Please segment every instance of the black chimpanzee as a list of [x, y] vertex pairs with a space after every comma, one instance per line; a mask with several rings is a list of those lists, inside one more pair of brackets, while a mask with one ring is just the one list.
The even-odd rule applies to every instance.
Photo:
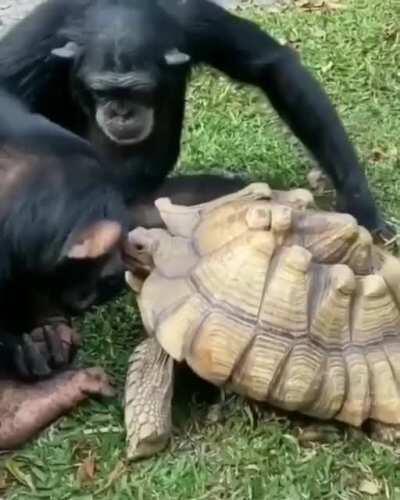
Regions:
[[[88, 139], [108, 162], [116, 174], [126, 201], [130, 202], [147, 191], [153, 191], [173, 168], [179, 153], [186, 87], [190, 69], [199, 62], [211, 65], [237, 80], [261, 87], [280, 116], [314, 156], [333, 181], [337, 191], [340, 208], [355, 215], [361, 224], [374, 231], [382, 231], [385, 225], [371, 195], [353, 147], [335, 110], [321, 87], [303, 66], [292, 50], [282, 45], [250, 21], [242, 19], [207, 0], [48, 0], [14, 28], [3, 40], [0, 47], [0, 81], [27, 102], [32, 109]], [[191, 186], [192, 203], [201, 201], [211, 179], [194, 179]]]
[[[129, 218], [123, 198], [110, 177], [110, 169], [104, 166], [88, 142], [38, 114], [33, 114], [15, 97], [0, 88], [0, 375], [13, 373], [30, 380], [44, 377], [69, 363], [79, 344], [79, 335], [72, 329], [67, 316], [79, 313], [95, 302], [104, 270], [118, 255]], [[183, 203], [187, 200], [186, 177], [177, 180], [172, 178], [160, 188], [155, 196], [171, 196], [175, 201]], [[161, 221], [149, 200], [142, 198], [135, 211], [136, 223], [146, 225], [160, 225]], [[209, 198], [237, 189], [242, 186], [239, 180], [216, 177]]]
[[64, 312], [76, 312], [88, 306], [95, 298], [96, 286], [103, 268], [118, 248], [126, 228], [126, 209], [120, 194], [109, 181], [109, 171], [101, 165], [89, 143], [40, 115], [34, 115], [12, 96], [0, 90], [0, 367], [0, 371], [16, 373], [26, 378], [39, 378], [68, 363], [78, 341], [77, 335], [64, 319]]

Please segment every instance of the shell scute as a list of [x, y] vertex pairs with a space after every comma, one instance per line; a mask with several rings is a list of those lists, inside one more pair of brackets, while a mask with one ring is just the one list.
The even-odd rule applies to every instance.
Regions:
[[[224, 385], [245, 396], [323, 419], [333, 418], [358, 427], [368, 418], [385, 423], [400, 425], [400, 261], [374, 245], [370, 234], [350, 215], [324, 212], [312, 207], [313, 201], [307, 193], [271, 191], [266, 185], [255, 184], [233, 195], [193, 207], [177, 207], [165, 202], [159, 204], [171, 238], [160, 237], [159, 246], [169, 250], [155, 259], [155, 267], [139, 293], [139, 303], [148, 331], [153, 330], [162, 347], [177, 360], [185, 361], [202, 377], [219, 386]], [[172, 299], [174, 284], [177, 288], [176, 298]]]

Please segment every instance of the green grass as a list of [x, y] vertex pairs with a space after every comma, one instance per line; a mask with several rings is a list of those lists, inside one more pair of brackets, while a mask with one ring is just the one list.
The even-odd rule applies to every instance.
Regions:
[[[188, 389], [183, 390], [176, 408], [176, 427], [171, 445], [164, 453], [152, 459], [134, 464], [126, 463], [121, 403], [117, 401], [110, 404], [91, 402], [58, 423], [31, 445], [0, 463], [0, 495], [10, 499], [142, 499], [178, 500], [227, 499], [400, 499], [400, 450], [373, 443], [364, 435], [330, 426], [326, 428], [325, 443], [312, 443], [297, 438], [307, 432], [307, 422], [255, 410], [240, 399], [229, 397], [212, 408]], [[400, 188], [400, 3], [396, 0], [384, 0], [378, 4], [369, 0], [352, 0], [347, 3], [347, 9], [330, 14], [295, 10], [272, 15], [254, 11], [246, 14], [257, 20], [278, 38], [299, 45], [304, 61], [323, 83], [338, 108], [366, 166], [371, 185], [385, 212], [396, 220], [400, 218], [400, 204], [396, 201]], [[240, 172], [244, 167], [251, 177], [265, 180], [273, 185], [303, 186], [309, 163], [259, 92], [230, 82], [213, 71], [197, 73], [191, 88], [181, 168], [187, 171], [209, 171], [215, 167]], [[137, 313], [129, 296], [89, 314], [82, 323], [86, 347], [79, 357], [82, 363], [102, 364], [114, 376], [122, 393], [127, 357], [142, 334]]]

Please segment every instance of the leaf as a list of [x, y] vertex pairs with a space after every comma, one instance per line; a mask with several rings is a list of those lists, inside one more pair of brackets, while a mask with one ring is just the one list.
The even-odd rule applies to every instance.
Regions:
[[222, 421], [223, 420], [222, 409], [222, 405], [219, 403], [210, 406], [206, 416], [206, 420], [211, 423], [218, 423]]
[[35, 487], [30, 476], [25, 474], [22, 470], [20, 464], [15, 461], [11, 460], [7, 462], [6, 467], [7, 471], [20, 483], [28, 487], [31, 491], [35, 492]]
[[295, 0], [295, 5], [298, 7], [303, 9], [307, 11], [313, 11], [317, 10], [334, 11], [344, 9], [347, 7], [344, 4], [333, 0]]
[[126, 471], [126, 467], [122, 461], [119, 461], [109, 475], [106, 484], [100, 488], [96, 490], [94, 494], [96, 497], [104, 492], [111, 487], [113, 483], [119, 479]]
[[95, 456], [90, 453], [84, 460], [80, 465], [78, 469], [78, 476], [81, 482], [91, 482], [95, 479], [96, 469], [97, 469], [96, 464]]
[[326, 65], [321, 68], [321, 73], [324, 74], [329, 72], [333, 67], [333, 63], [331, 60], [330, 62], [326, 64]]
[[380, 486], [377, 481], [368, 480], [364, 480], [360, 482], [359, 490], [360, 492], [368, 494], [374, 496], [372, 495], [377, 495], [380, 491]]
[[374, 163], [378, 163], [384, 160], [388, 156], [382, 150], [377, 147], [377, 148], [372, 149], [371, 154], [369, 158], [370, 161]]
[[309, 6], [310, 3], [309, 0], [295, 0], [295, 5], [299, 7], [304, 7]]
[[337, 2], [325, 0], [324, 4], [327, 10], [342, 10], [346, 8], [346, 7], [344, 4]]
[[[0, 491], [2, 491], [6, 490], [9, 486], [9, 484], [7, 482], [6, 476], [1, 475], [0, 478]], [[0, 499], [1, 500], [1, 496]]]

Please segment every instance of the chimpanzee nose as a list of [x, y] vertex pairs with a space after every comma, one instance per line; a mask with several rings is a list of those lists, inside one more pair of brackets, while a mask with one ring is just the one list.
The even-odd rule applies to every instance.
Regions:
[[124, 107], [126, 108], [122, 108], [119, 113], [120, 116], [126, 119], [132, 118], [134, 113], [133, 112], [133, 108], [128, 108]]
[[134, 105], [128, 101], [116, 101], [111, 104], [110, 109], [110, 113], [111, 117], [120, 117], [126, 120], [130, 119], [134, 117]]

